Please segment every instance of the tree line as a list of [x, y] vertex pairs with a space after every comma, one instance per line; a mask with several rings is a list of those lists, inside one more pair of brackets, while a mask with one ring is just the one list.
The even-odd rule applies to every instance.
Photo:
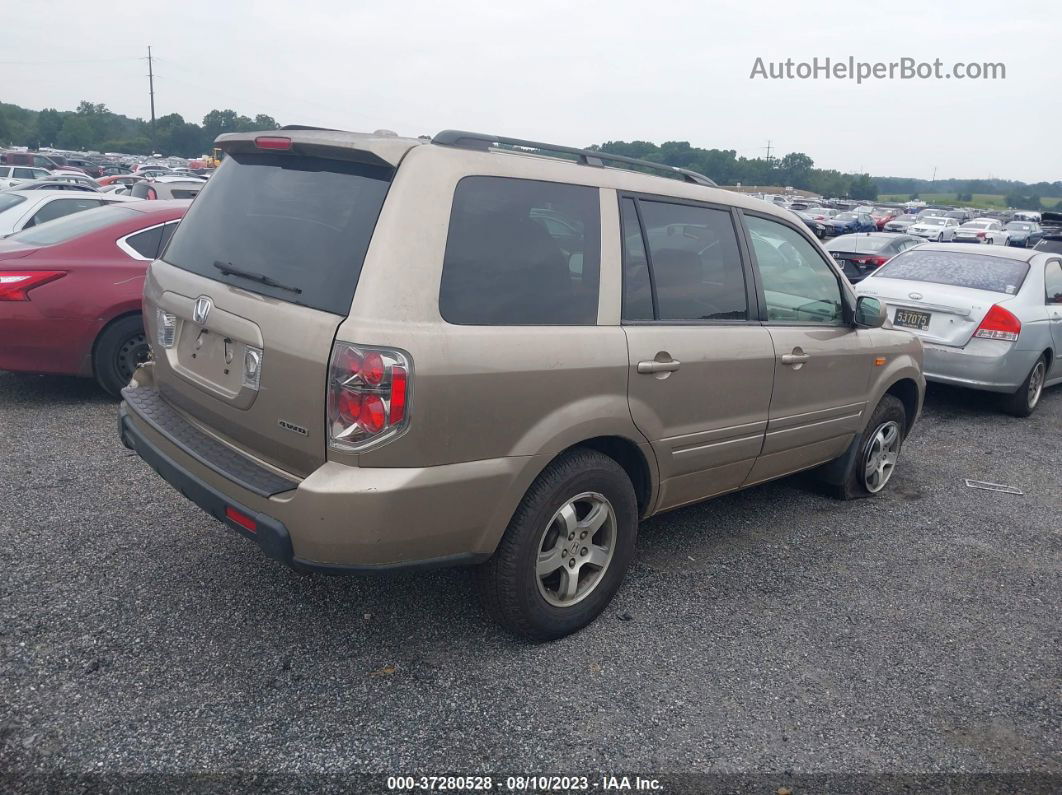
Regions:
[[[1062, 197], [1062, 181], [1030, 183], [1008, 180], [929, 180], [895, 177], [872, 177], [866, 173], [848, 173], [816, 167], [812, 157], [796, 151], [779, 158], [740, 158], [734, 150], [699, 148], [685, 141], [670, 141], [659, 145], [644, 141], [611, 141], [588, 148], [686, 168], [703, 173], [722, 185], [748, 185], [790, 187], [811, 191], [823, 196], [872, 201], [885, 194], [918, 198], [920, 194], [955, 194], [957, 202], [972, 201], [974, 194], [1005, 195], [1008, 206], [1039, 210], [1042, 197]], [[153, 138], [150, 122], [114, 113], [103, 104], [81, 101], [75, 111], [60, 111], [52, 108], [36, 111], [0, 102], [0, 143], [26, 146], [32, 149], [47, 146], [69, 150], [173, 155], [192, 157], [210, 152], [215, 137], [221, 133], [279, 128], [275, 118], [264, 114], [245, 116], [231, 109], [213, 109], [198, 123], [186, 120], [177, 112], [157, 118]]]
[[0, 144], [18, 145], [36, 149], [44, 146], [76, 151], [120, 152], [130, 154], [148, 155], [156, 152], [169, 156], [194, 157], [210, 152], [215, 138], [222, 133], [276, 128], [280, 126], [274, 118], [265, 114], [248, 117], [230, 109], [214, 109], [204, 116], [201, 124], [187, 121], [177, 112], [157, 118], [153, 136], [150, 123], [140, 118], [132, 118], [110, 111], [105, 104], [81, 101], [75, 111], [61, 111], [51, 108], [36, 111], [9, 104], [0, 103]]

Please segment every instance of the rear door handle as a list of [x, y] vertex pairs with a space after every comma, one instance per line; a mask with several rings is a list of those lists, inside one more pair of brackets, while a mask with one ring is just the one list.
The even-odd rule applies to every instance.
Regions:
[[802, 353], [799, 354], [795, 353], [783, 354], [781, 357], [782, 364], [787, 365], [791, 365], [802, 364], [806, 362], [810, 359], [810, 355]]
[[637, 362], [637, 372], [641, 374], [652, 374], [656, 373], [677, 371], [681, 365], [680, 361], [673, 359], [669, 361], [658, 361], [654, 360]]

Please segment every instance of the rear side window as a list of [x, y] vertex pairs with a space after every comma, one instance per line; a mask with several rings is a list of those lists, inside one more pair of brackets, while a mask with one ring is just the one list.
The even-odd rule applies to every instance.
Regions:
[[253, 292], [343, 316], [349, 311], [365, 255], [394, 169], [331, 159], [295, 155], [246, 153], [229, 155], [189, 209], [165, 251], [165, 261], [183, 269]]
[[638, 202], [645, 233], [656, 300], [656, 320], [746, 320], [748, 315], [747, 292], [734, 224], [729, 211], [698, 206], [643, 200]]
[[995, 292], [1013, 295], [1017, 293], [1024, 281], [1029, 269], [1027, 262], [988, 255], [967, 254], [960, 252], [934, 251], [915, 249], [900, 254], [876, 271], [872, 278], [890, 278], [926, 282]]
[[600, 227], [599, 192], [596, 188], [513, 178], [479, 176], [462, 178], [455, 191], [443, 267], [440, 292], [440, 314], [449, 323], [469, 325], [594, 325], [597, 319], [600, 260]]
[[137, 212], [116, 204], [112, 204], [69, 215], [39, 228], [30, 228], [12, 235], [7, 239], [27, 245], [38, 246], [46, 246], [60, 244], [136, 217]]
[[640, 227], [635, 201], [630, 198], [623, 198], [621, 202], [621, 231], [623, 239], [624, 270], [623, 277], [623, 302], [622, 319], [630, 321], [651, 320], [655, 318], [651, 282], [644, 240]]
[[1057, 260], [1047, 263], [1045, 273], [1045, 286], [1046, 302], [1049, 304], [1062, 304], [1062, 266]]
[[93, 199], [72, 198], [68, 199], [57, 199], [47, 204], [35, 213], [25, 227], [31, 227], [78, 212], [100, 207], [101, 201]]
[[125, 243], [142, 257], [146, 259], [155, 259], [159, 252], [163, 229], [163, 226], [157, 226], [129, 236], [125, 239]]

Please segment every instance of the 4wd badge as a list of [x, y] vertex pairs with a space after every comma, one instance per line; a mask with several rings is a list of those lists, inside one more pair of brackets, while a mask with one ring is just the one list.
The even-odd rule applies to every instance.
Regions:
[[308, 436], [308, 430], [302, 427], [284, 420], [282, 419], [278, 419], [278, 425], [285, 429], [299, 434], [303, 436]]

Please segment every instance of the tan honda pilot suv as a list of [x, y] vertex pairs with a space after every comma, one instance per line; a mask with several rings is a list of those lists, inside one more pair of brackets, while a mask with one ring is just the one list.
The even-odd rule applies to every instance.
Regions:
[[921, 343], [908, 333], [884, 327], [884, 308], [874, 297], [857, 298], [835, 264], [795, 216], [768, 203], [724, 190], [697, 173], [586, 150], [456, 131], [419, 139], [294, 127], [269, 132], [223, 134], [224, 162], [198, 196], [146, 280], [143, 317], [154, 355], [123, 392], [120, 437], [167, 481], [226, 526], [255, 541], [265, 554], [302, 571], [361, 573], [474, 563], [485, 608], [509, 630], [535, 640], [557, 638], [589, 624], [613, 598], [634, 555], [639, 520], [806, 469], [843, 499], [883, 490], [922, 405]]

